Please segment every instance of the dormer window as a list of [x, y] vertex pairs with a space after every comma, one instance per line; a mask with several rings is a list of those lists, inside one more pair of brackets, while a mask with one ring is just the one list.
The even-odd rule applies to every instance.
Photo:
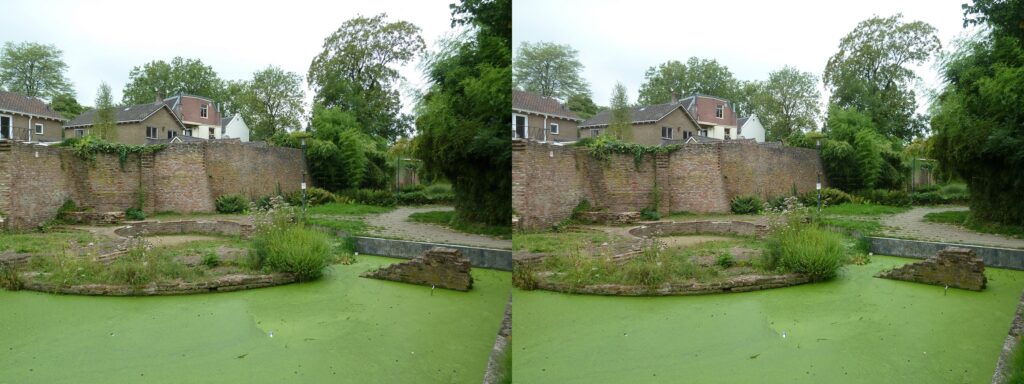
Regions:
[[208, 116], [208, 106], [207, 104], [203, 104], [201, 107], [200, 112], [200, 116], [203, 118], [207, 118]]
[[716, 118], [724, 118], [724, 105], [720, 104], [716, 106], [716, 110], [715, 114]]

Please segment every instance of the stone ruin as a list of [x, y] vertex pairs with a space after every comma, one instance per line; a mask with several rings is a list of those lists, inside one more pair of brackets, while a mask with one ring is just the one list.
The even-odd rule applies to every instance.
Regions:
[[608, 225], [618, 225], [633, 224], [641, 220], [641, 212], [615, 212], [591, 211], [589, 212], [581, 212], [577, 213], [577, 217], [583, 222]]
[[125, 212], [103, 212], [81, 211], [69, 212], [64, 213], [64, 220], [70, 223], [90, 225], [120, 224], [125, 221], [126, 217]]
[[470, 261], [461, 255], [460, 250], [444, 247], [435, 247], [406, 262], [389, 265], [373, 271], [368, 271], [360, 276], [364, 277], [438, 287], [461, 291], [469, 291], [472, 287], [473, 280], [470, 273], [471, 269]]
[[923, 261], [880, 272], [875, 277], [945, 286], [977, 291], [981, 291], [986, 287], [987, 280], [984, 274], [984, 263], [980, 258], [976, 257], [974, 251], [966, 248], [954, 247], [947, 247], [934, 256], [929, 257]]

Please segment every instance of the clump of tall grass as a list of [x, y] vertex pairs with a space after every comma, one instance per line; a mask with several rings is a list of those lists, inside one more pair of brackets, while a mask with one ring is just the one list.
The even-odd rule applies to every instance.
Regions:
[[827, 280], [836, 276], [840, 268], [848, 261], [848, 251], [842, 235], [820, 227], [813, 223], [805, 223], [794, 215], [783, 225], [775, 227], [769, 235], [767, 242], [767, 249], [762, 256], [762, 264], [765, 268], [807, 275], [816, 281]]
[[325, 233], [309, 228], [299, 222], [291, 222], [289, 215], [278, 214], [272, 216], [267, 221], [258, 223], [249, 255], [250, 267], [254, 269], [260, 269], [295, 274], [299, 280], [309, 280], [316, 279], [322, 276], [324, 268], [329, 264], [333, 254], [329, 236]]

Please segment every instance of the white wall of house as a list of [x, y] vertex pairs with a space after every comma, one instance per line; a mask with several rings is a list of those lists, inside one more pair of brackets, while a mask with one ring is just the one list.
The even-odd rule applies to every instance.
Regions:
[[248, 142], [250, 137], [249, 134], [250, 133], [249, 128], [241, 115], [236, 113], [227, 126], [223, 127], [223, 135], [220, 129], [218, 129], [218, 134], [221, 134], [218, 138], [238, 138], [243, 142]]
[[728, 129], [730, 134], [730, 139], [733, 139], [737, 138], [736, 132], [738, 128], [731, 126], [716, 125], [709, 129], [708, 130], [708, 137], [723, 140], [725, 139], [725, 130]]
[[759, 120], [756, 114], [755, 115], [751, 115], [742, 127], [742, 132], [741, 137], [749, 139], [754, 139], [758, 142], [761, 143], [765, 142], [765, 129]]

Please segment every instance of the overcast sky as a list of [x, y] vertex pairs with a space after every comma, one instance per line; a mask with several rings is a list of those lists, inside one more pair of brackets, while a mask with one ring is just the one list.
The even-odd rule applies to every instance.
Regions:
[[[450, 0], [393, 1], [389, 0], [357, 1], [245, 1], [179, 0], [168, 2], [138, 1], [76, 1], [4, 0], [0, 10], [4, 24], [0, 32], [0, 41], [30, 41], [58, 46], [69, 68], [67, 75], [73, 83], [79, 102], [84, 105], [93, 105], [100, 82], [105, 81], [111, 86], [115, 100], [119, 102], [131, 68], [159, 59], [169, 61], [176, 56], [200, 59], [215, 70], [223, 80], [250, 79], [253, 72], [273, 64], [306, 77], [311, 60], [322, 50], [323, 40], [347, 20], [361, 14], [365, 16], [388, 13], [388, 21], [405, 20], [419, 26], [429, 49], [437, 39], [450, 33]], [[418, 88], [424, 84], [422, 72], [412, 63], [399, 70], [412, 86]], [[403, 107], [408, 112], [410, 100], [403, 91]], [[307, 88], [307, 101], [313, 98]]]
[[[963, 33], [961, 3], [967, 0], [909, 1], [897, 0], [819, 1], [744, 1], [726, 0], [704, 1], [573, 1], [515, 0], [513, 11], [513, 42], [516, 50], [522, 42], [547, 41], [570, 45], [579, 51], [579, 59], [585, 66], [583, 77], [590, 83], [594, 101], [600, 105], [607, 105], [615, 82], [622, 82], [627, 88], [630, 100], [635, 103], [647, 69], [670, 60], [686, 61], [691, 56], [716, 60], [729, 68], [738, 80], [766, 80], [769, 72], [787, 65], [811, 72], [820, 78], [827, 61], [837, 50], [840, 39], [855, 28], [856, 24], [875, 15], [886, 17], [902, 12], [904, 21], [921, 20], [934, 26], [945, 50], [953, 39]], [[929, 64], [916, 69], [924, 87], [935, 87], [941, 83], [937, 73]], [[927, 101], [919, 90], [919, 104]]]

